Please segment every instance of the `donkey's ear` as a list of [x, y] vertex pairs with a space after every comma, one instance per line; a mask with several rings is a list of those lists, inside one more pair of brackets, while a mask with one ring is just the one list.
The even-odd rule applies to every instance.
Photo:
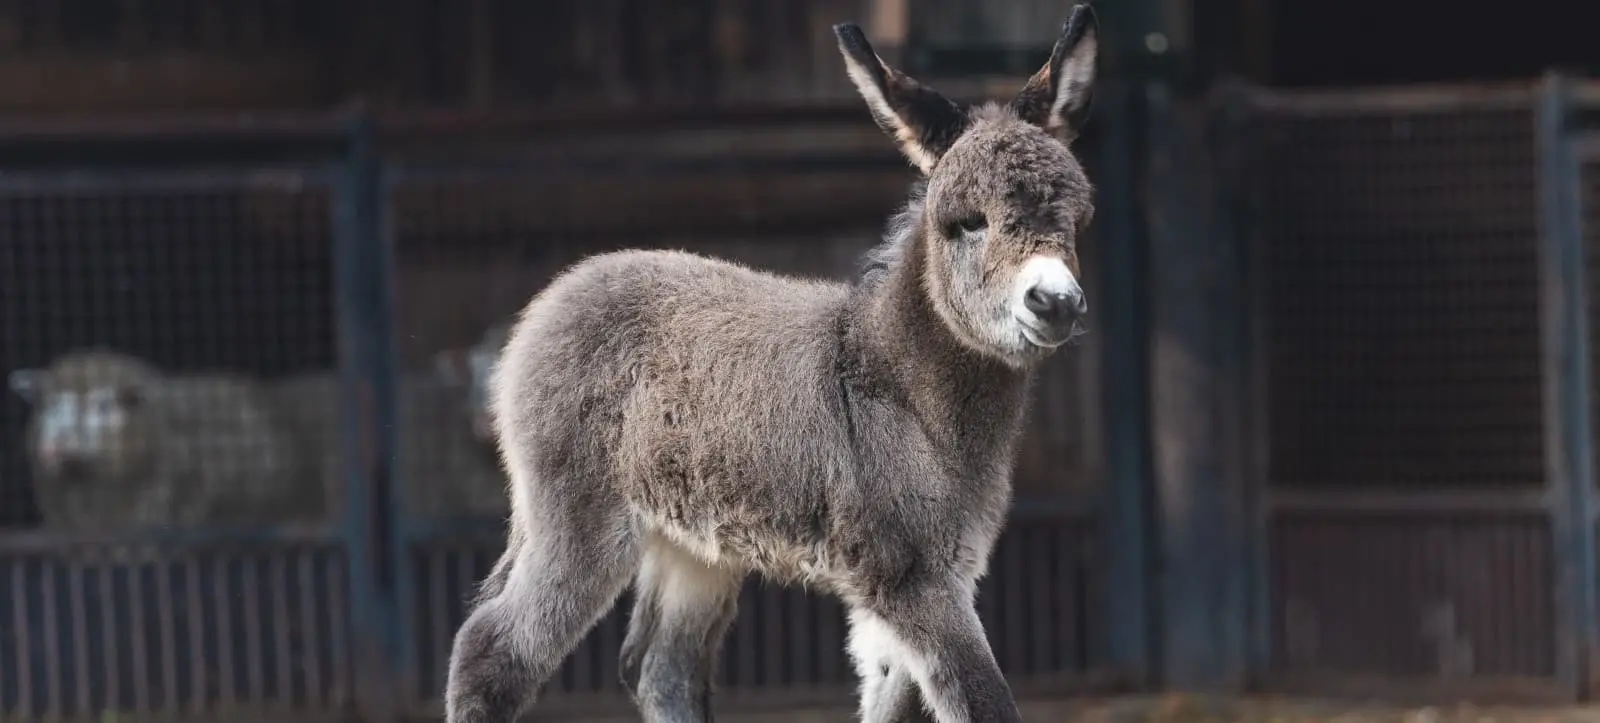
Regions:
[[866, 102], [878, 126], [894, 138], [907, 158], [925, 174], [930, 173], [940, 157], [946, 152], [967, 127], [967, 117], [956, 104], [941, 94], [884, 63], [875, 53], [859, 27], [853, 24], [838, 24], [834, 28], [849, 76]]
[[1030, 78], [1011, 104], [1018, 116], [1055, 134], [1068, 143], [1077, 136], [1087, 116], [1091, 103], [1098, 50], [1097, 23], [1094, 11], [1088, 3], [1076, 5], [1064, 25], [1046, 65]]

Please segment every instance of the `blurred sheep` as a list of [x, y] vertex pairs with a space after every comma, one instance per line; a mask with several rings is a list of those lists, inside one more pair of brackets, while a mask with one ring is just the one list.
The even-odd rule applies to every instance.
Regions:
[[463, 390], [471, 417], [471, 431], [492, 455], [498, 455], [490, 416], [486, 389], [490, 372], [508, 338], [510, 321], [492, 325], [486, 329], [475, 344], [465, 349], [446, 350], [435, 355], [435, 364], [438, 375], [447, 384]]
[[[399, 426], [396, 460], [393, 469], [400, 486], [400, 500], [412, 513], [438, 517], [465, 516], [507, 517], [510, 509], [498, 460], [486, 454], [469, 427], [470, 412], [461, 393], [428, 374], [402, 373], [397, 384], [396, 416]], [[329, 506], [342, 507], [344, 489], [343, 444], [339, 381], [337, 374], [318, 371], [291, 377], [274, 383], [273, 392], [281, 416], [289, 422], [297, 441], [330, 495]]]
[[260, 523], [321, 518], [324, 495], [294, 474], [293, 445], [255, 382], [246, 376], [222, 373], [195, 375], [165, 374], [149, 363], [124, 353], [94, 349], [63, 354], [45, 368], [13, 370], [9, 379], [11, 389], [32, 406], [25, 437], [36, 497], [45, 526], [55, 529], [101, 532], [119, 529], [192, 526], [204, 523]]

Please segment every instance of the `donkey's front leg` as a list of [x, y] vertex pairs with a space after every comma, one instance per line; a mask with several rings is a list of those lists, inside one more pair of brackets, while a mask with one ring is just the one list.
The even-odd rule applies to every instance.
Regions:
[[875, 597], [852, 613], [859, 625], [881, 626], [894, 650], [918, 685], [939, 723], [1020, 723], [1020, 717], [1011, 692], [990, 649], [971, 597], [957, 582], [937, 587], [909, 586]]

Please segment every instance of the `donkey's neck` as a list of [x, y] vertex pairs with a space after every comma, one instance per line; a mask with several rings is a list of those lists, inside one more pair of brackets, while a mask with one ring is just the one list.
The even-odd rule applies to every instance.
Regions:
[[955, 337], [934, 308], [920, 276], [922, 251], [920, 239], [913, 235], [901, 240], [904, 244], [878, 283], [857, 293], [853, 334], [847, 341], [863, 370], [870, 370], [873, 385], [895, 397], [915, 415], [927, 433], [939, 444], [959, 446], [962, 451], [978, 457], [1010, 452], [1025, 401], [1028, 374], [966, 347]]

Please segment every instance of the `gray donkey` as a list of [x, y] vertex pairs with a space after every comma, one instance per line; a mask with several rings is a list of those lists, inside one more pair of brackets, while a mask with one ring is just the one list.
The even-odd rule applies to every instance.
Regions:
[[862, 682], [861, 715], [875, 723], [918, 714], [917, 695], [941, 723], [1020, 720], [975, 610], [975, 589], [1011, 504], [1010, 476], [1033, 367], [1082, 333], [1086, 309], [1074, 245], [1091, 218], [1091, 185], [1069, 147], [1088, 111], [1097, 52], [1094, 14], [1079, 4], [1065, 24], [1048, 62], [1010, 103], [964, 108], [882, 62], [854, 24], [834, 27], [848, 71], [876, 120], [925, 176], [854, 284], [796, 279], [683, 252], [633, 250], [593, 256], [564, 271], [523, 309], [491, 374], [492, 415], [513, 507], [507, 549], [483, 583], [479, 601], [454, 638], [444, 705], [450, 723], [511, 722], [632, 581], [637, 599], [621, 654], [624, 683], [648, 721], [710, 721], [713, 665], [746, 575], [829, 591], [849, 606], [850, 646]]

